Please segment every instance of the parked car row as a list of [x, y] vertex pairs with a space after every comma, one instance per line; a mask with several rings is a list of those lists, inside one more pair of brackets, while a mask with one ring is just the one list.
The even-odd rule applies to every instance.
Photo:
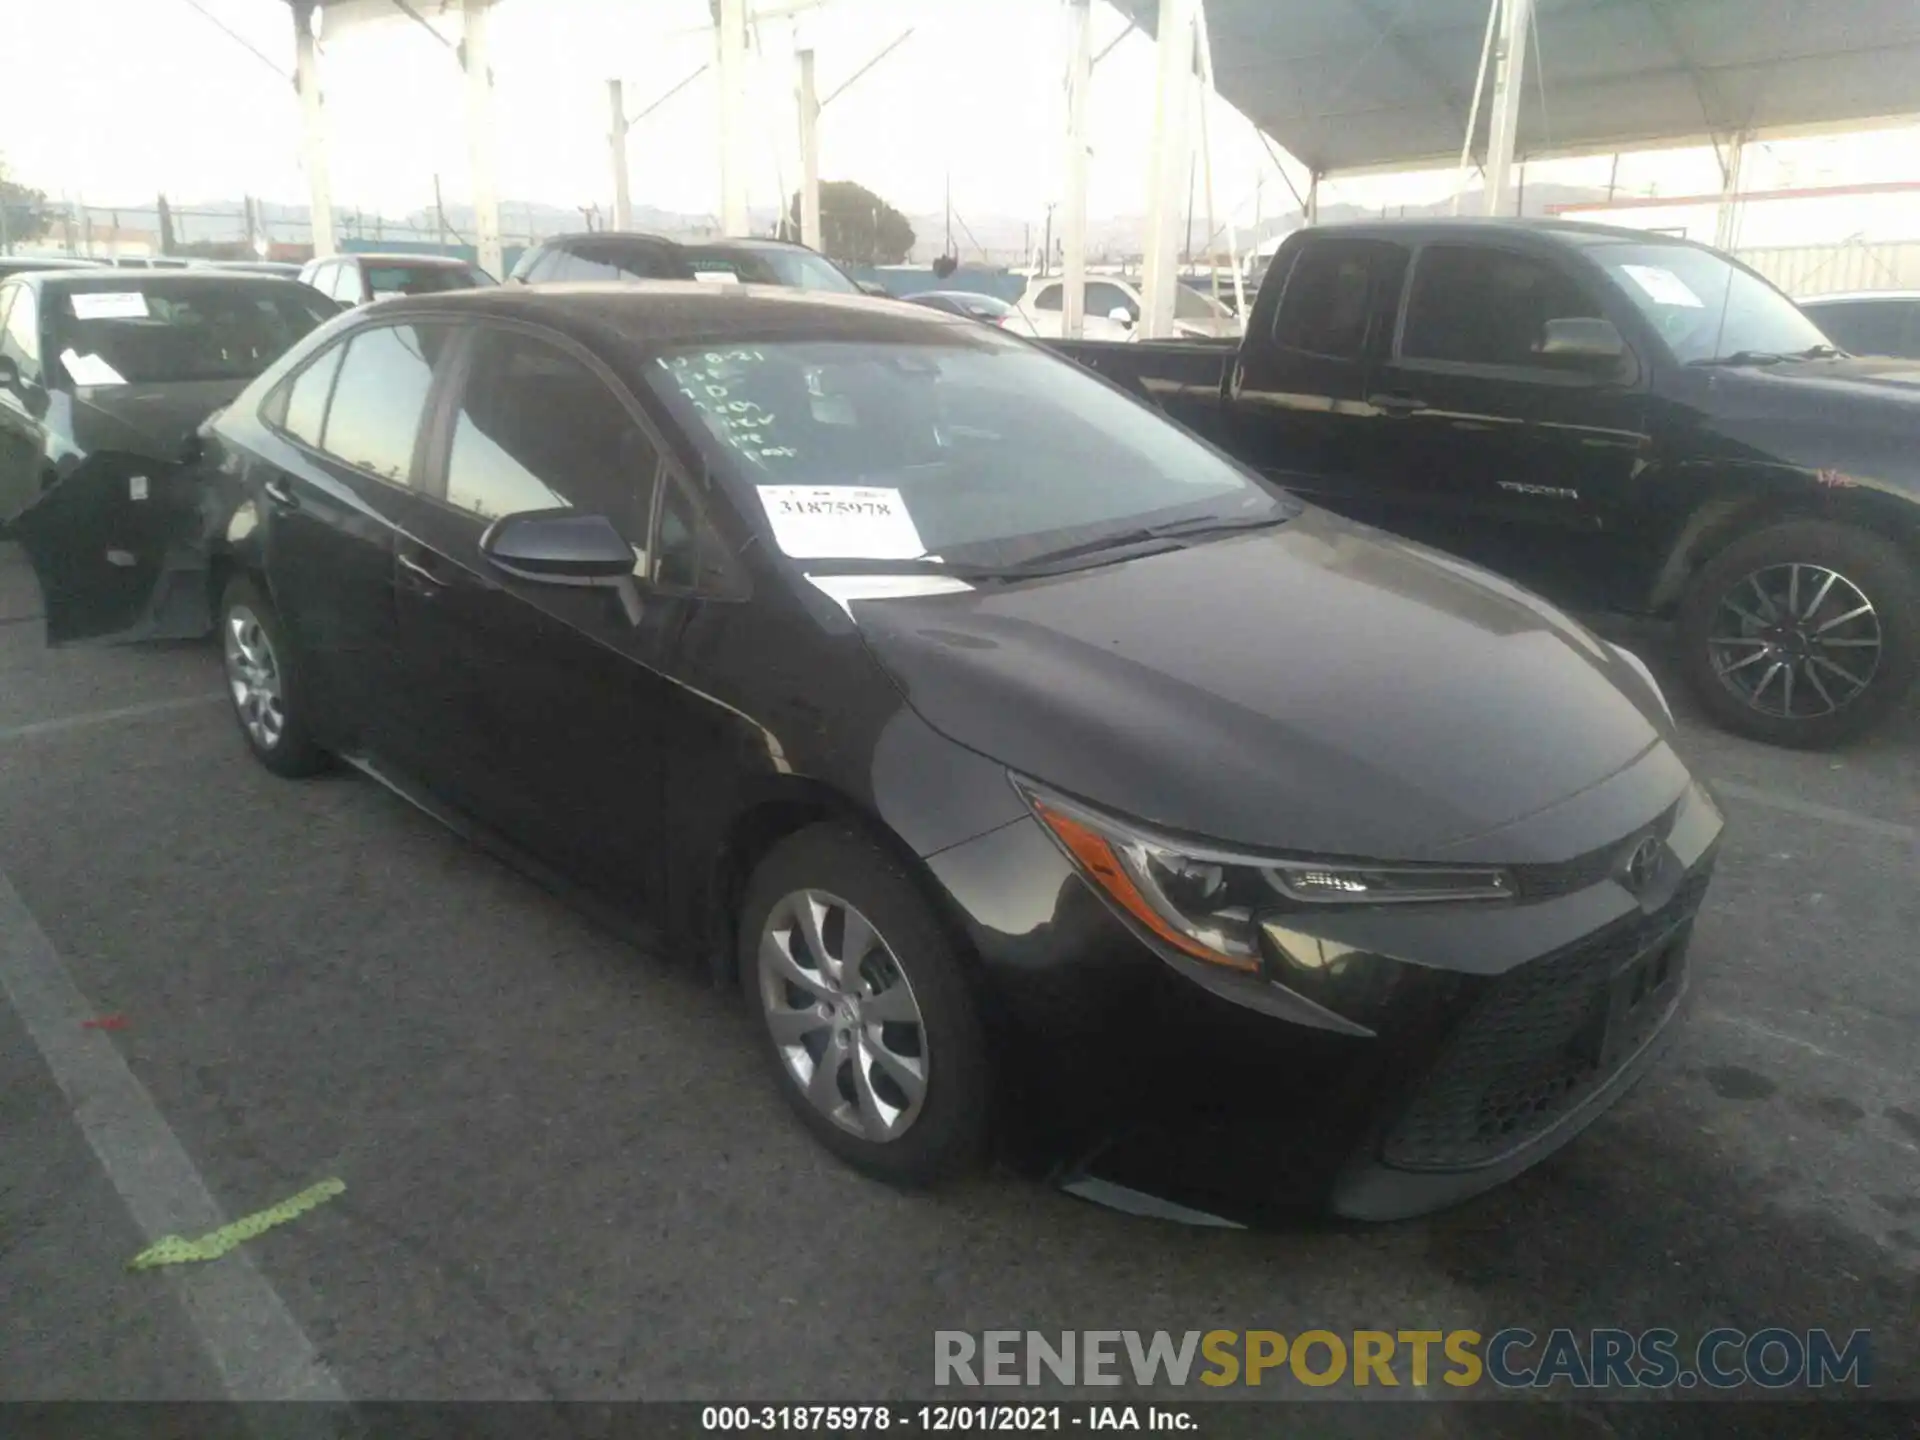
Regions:
[[[874, 1176], [919, 1185], [969, 1170], [996, 1146], [1027, 1164], [1093, 1171], [1208, 1212], [1250, 1220], [1310, 1207], [1379, 1220], [1455, 1203], [1536, 1164], [1600, 1115], [1654, 1059], [1688, 989], [1689, 937], [1714, 865], [1722, 819], [1674, 752], [1671, 715], [1645, 666], [1503, 578], [1320, 510], [1087, 371], [993, 325], [893, 301], [695, 282], [497, 287], [398, 296], [318, 322], [314, 291], [267, 277], [15, 277], [0, 292], [66, 374], [41, 373], [68, 405], [132, 398], [151, 361], [175, 376], [213, 374], [197, 451], [89, 452], [13, 525], [43, 582], [50, 638], [218, 635], [238, 732], [263, 766], [293, 778], [342, 760], [593, 902], [745, 993], [772, 1081], [823, 1146]], [[254, 340], [212, 346], [213, 285]], [[235, 395], [232, 375], [311, 325]]]

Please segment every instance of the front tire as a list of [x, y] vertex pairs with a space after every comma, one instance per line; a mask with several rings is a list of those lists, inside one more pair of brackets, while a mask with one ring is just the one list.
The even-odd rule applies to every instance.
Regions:
[[739, 918], [738, 964], [764, 1048], [783, 1094], [820, 1143], [854, 1167], [890, 1183], [923, 1187], [955, 1178], [979, 1166], [987, 1148], [990, 1071], [982, 1031], [958, 949], [911, 878], [891, 855], [849, 825], [820, 823], [776, 845], [751, 878]]
[[1879, 724], [1909, 693], [1920, 670], [1920, 589], [1912, 560], [1895, 544], [1869, 532], [1829, 521], [1796, 520], [1768, 527], [1734, 542], [1702, 568], [1687, 590], [1680, 616], [1681, 661], [1688, 682], [1709, 715], [1726, 730], [1771, 744], [1806, 749], [1828, 749], [1864, 734]]
[[219, 629], [229, 697], [242, 734], [255, 758], [272, 772], [288, 779], [313, 775], [327, 766], [327, 755], [314, 744], [309, 730], [306, 690], [275, 608], [254, 581], [241, 575], [228, 584], [221, 599]]

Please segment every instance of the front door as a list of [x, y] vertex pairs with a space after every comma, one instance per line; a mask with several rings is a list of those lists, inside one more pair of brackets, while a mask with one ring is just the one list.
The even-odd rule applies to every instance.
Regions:
[[455, 804], [565, 873], [645, 906], [655, 900], [659, 852], [660, 718], [670, 685], [660, 674], [681, 614], [675, 605], [649, 594], [636, 621], [615, 591], [524, 581], [504, 574], [483, 558], [479, 542], [491, 522], [511, 514], [568, 507], [605, 515], [634, 547], [636, 586], [648, 590], [650, 538], [661, 473], [660, 449], [611, 373], [570, 342], [544, 332], [491, 324], [475, 328], [436, 442], [432, 478], [400, 542], [396, 574], [402, 666], [411, 707], [404, 765]]
[[1646, 393], [1632, 356], [1605, 370], [1569, 369], [1543, 357], [1541, 350], [1548, 321], [1579, 318], [1610, 319], [1602, 292], [1556, 257], [1488, 244], [1451, 242], [1425, 246], [1418, 254], [1393, 358], [1375, 373], [1373, 405], [1386, 412], [1387, 462], [1380, 471], [1379, 496], [1388, 526], [1511, 576], [1571, 605], [1603, 605], [1611, 599], [1635, 482], [1651, 456]]
[[1248, 321], [1245, 340], [1231, 376], [1227, 417], [1229, 449], [1290, 490], [1355, 519], [1379, 522], [1371, 476], [1379, 464], [1382, 418], [1369, 403], [1371, 372], [1387, 344], [1409, 257], [1405, 246], [1379, 240], [1307, 238], [1296, 242], [1276, 260], [1286, 278], [1282, 284], [1266, 283]]

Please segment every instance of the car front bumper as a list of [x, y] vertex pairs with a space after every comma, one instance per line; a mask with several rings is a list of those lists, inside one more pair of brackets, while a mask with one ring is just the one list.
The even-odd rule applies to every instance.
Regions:
[[1636, 897], [1620, 877], [1611, 845], [1567, 870], [1559, 892], [1496, 907], [1439, 906], [1301, 916], [1296, 923], [1393, 972], [1396, 984], [1345, 1029], [1316, 1024], [1298, 1007], [1274, 1003], [1273, 985], [1220, 975], [1151, 948], [1095, 895], [1035, 822], [1018, 822], [929, 861], [958, 908], [982, 962], [982, 1001], [1000, 1046], [1003, 1130], [1015, 1161], [1068, 1183], [1087, 1176], [1196, 1211], [1250, 1224], [1325, 1212], [1362, 1220], [1398, 1219], [1451, 1205], [1509, 1180], [1560, 1148], [1612, 1106], [1653, 1064], [1685, 1009], [1693, 925], [1712, 875], [1721, 821], [1706, 792], [1693, 785], [1656, 820], [1667, 851], [1667, 878]]

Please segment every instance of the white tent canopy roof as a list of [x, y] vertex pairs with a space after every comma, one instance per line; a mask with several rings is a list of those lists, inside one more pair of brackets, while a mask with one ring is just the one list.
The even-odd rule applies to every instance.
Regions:
[[[1912, 115], [1920, 110], [1920, 4], [1913, 0], [1536, 0], [1539, 64], [1530, 51], [1518, 151], [1535, 156], [1631, 148]], [[1456, 161], [1467, 127], [1491, 0], [1205, 0], [1218, 88], [1224, 97], [1304, 163], [1323, 173]], [[1119, 9], [1152, 32], [1159, 0], [1113, 0]]]

